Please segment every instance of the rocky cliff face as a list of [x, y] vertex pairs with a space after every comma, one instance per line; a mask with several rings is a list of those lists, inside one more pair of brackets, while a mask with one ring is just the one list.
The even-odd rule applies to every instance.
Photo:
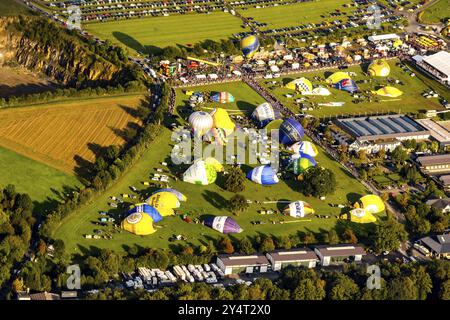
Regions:
[[62, 37], [62, 39], [54, 39], [58, 44], [52, 45], [52, 41], [41, 41], [34, 39], [37, 36], [29, 36], [27, 30], [21, 30], [15, 27], [19, 20], [16, 16], [12, 18], [0, 18], [0, 65], [9, 61], [14, 60], [25, 67], [34, 71], [40, 72], [57, 81], [68, 86], [81, 87], [96, 85], [116, 85], [123, 76], [123, 66], [118, 66], [108, 61], [89, 51], [83, 43], [72, 39], [69, 37]]

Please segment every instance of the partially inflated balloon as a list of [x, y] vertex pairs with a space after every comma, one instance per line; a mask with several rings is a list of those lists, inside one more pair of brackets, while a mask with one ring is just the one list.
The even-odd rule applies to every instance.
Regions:
[[272, 121], [280, 118], [281, 116], [280, 112], [276, 109], [274, 109], [272, 105], [267, 102], [265, 102], [259, 105], [258, 105], [252, 114], [252, 117], [258, 122], [260, 127], [264, 127], [265, 126]]
[[287, 215], [297, 218], [301, 218], [308, 214], [314, 213], [314, 210], [311, 205], [303, 201], [297, 201], [290, 203], [283, 211], [284, 214]]
[[281, 143], [287, 145], [291, 145], [299, 141], [301, 141], [304, 135], [304, 130], [302, 126], [297, 120], [290, 118], [284, 120], [279, 129], [279, 138]]
[[213, 102], [224, 103], [230, 103], [235, 101], [235, 99], [233, 95], [231, 93], [227, 92], [216, 92], [211, 95], [211, 99]]
[[257, 167], [256, 167], [249, 171], [247, 175], [247, 178], [256, 183], [264, 185], [271, 185], [275, 184], [279, 182], [279, 180], [276, 174], [276, 173], [270, 165], [265, 165]]
[[213, 165], [205, 163], [205, 161], [201, 160], [197, 160], [184, 172], [183, 177], [183, 181], [194, 184], [205, 185], [209, 184], [214, 183], [217, 177], [217, 172]]
[[127, 216], [137, 212], [142, 213], [144, 213], [148, 215], [152, 218], [153, 222], [157, 223], [163, 219], [162, 217], [156, 208], [146, 203], [141, 203], [133, 206], [130, 209], [127, 213]]
[[195, 135], [201, 137], [213, 127], [213, 119], [209, 113], [202, 111], [196, 111], [198, 112], [193, 112], [188, 119], [189, 123], [193, 130]]
[[122, 229], [128, 231], [137, 235], [148, 235], [153, 233], [156, 231], [153, 227], [153, 220], [149, 215], [140, 213], [141, 212], [137, 212], [131, 214], [124, 219], [121, 224]]
[[251, 58], [256, 52], [259, 48], [260, 43], [259, 42], [258, 38], [255, 36], [252, 35], [244, 37], [241, 41], [241, 47], [244, 57], [249, 58]]
[[179, 201], [187, 201], [187, 197], [185, 195], [178, 191], [174, 189], [170, 188], [162, 188], [152, 193], [152, 195], [163, 192], [169, 192], [173, 194], [177, 197]]
[[292, 169], [295, 174], [299, 174], [302, 173], [311, 167], [315, 167], [317, 164], [313, 157], [310, 156], [306, 154], [305, 154], [300, 153], [299, 157], [294, 158], [287, 168]]
[[239, 233], [243, 231], [241, 227], [231, 218], [226, 216], [218, 216], [214, 217], [212, 216], [204, 219], [203, 224], [219, 232], [224, 234], [235, 233]]
[[229, 116], [227, 111], [225, 109], [221, 108], [215, 108], [211, 113], [211, 115], [213, 119], [213, 125], [215, 128], [219, 128], [224, 129], [227, 135], [229, 135], [234, 131], [236, 126]]
[[287, 149], [295, 154], [292, 157], [293, 159], [299, 157], [301, 153], [306, 154], [310, 156], [315, 157], [318, 155], [318, 150], [316, 146], [312, 143], [308, 141], [303, 141], [295, 143], [294, 144], [287, 148]]

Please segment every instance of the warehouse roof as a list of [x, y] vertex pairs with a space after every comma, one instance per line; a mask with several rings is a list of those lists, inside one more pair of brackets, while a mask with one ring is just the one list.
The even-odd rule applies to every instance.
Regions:
[[339, 119], [335, 120], [335, 123], [355, 138], [361, 141], [368, 140], [372, 141], [379, 140], [394, 139], [400, 137], [406, 137], [414, 135], [428, 135], [431, 133], [426, 128], [411, 118], [405, 115], [384, 115], [382, 116], [358, 117]]
[[278, 250], [274, 252], [269, 253], [269, 254], [272, 258], [274, 262], [290, 262], [297, 261], [312, 260], [316, 260], [317, 258], [316, 254], [310, 249], [306, 248], [297, 248], [299, 249], [282, 250]]
[[337, 257], [349, 256], [360, 255], [365, 255], [366, 253], [363, 247], [359, 245], [345, 244], [339, 244], [337, 245], [323, 245], [315, 246], [315, 250], [319, 251], [319, 252], [322, 256]]
[[373, 42], [385, 40], [399, 39], [400, 37], [396, 34], [385, 34], [381, 35], [377, 35], [369, 36], [368, 39], [369, 41]]
[[417, 162], [421, 164], [423, 166], [433, 165], [446, 164], [450, 163], [450, 154], [439, 154], [441, 155], [421, 156], [417, 158]]
[[251, 266], [260, 265], [267, 265], [270, 263], [269, 262], [265, 256], [261, 254], [247, 255], [238, 255], [235, 254], [231, 255], [219, 255], [218, 257], [223, 263], [225, 267]]
[[441, 125], [441, 123], [444, 124], [445, 122], [440, 122], [440, 123], [436, 122], [431, 119], [420, 119], [416, 121], [426, 129], [430, 130], [430, 133], [434, 139], [438, 141], [439, 143], [444, 144], [450, 143], [450, 133], [445, 126]]
[[439, 71], [443, 73], [448, 77], [450, 77], [450, 53], [445, 51], [441, 51], [434, 54], [427, 56], [423, 57], [423, 61], [430, 65]]

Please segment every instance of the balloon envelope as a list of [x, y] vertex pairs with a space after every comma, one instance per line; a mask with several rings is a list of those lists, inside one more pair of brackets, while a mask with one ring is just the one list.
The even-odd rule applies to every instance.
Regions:
[[215, 170], [213, 165], [209, 165], [202, 160], [197, 160], [184, 172], [183, 177], [183, 181], [194, 184], [205, 185], [209, 184], [214, 183], [217, 177], [217, 171]]
[[314, 213], [314, 210], [311, 205], [303, 201], [296, 201], [291, 203], [283, 210], [283, 214], [291, 216], [297, 218], [301, 218], [305, 216], [307, 214]]
[[307, 79], [303, 77], [290, 81], [291, 82], [287, 83], [285, 87], [289, 89], [302, 92], [309, 93], [312, 91], [312, 83]]
[[124, 219], [121, 224], [122, 229], [128, 231], [137, 235], [148, 235], [153, 233], [156, 231], [153, 227], [153, 220], [149, 215], [140, 213], [141, 212], [136, 212], [131, 214]]
[[227, 103], [234, 102], [235, 100], [234, 96], [231, 93], [227, 92], [216, 92], [211, 95], [211, 100], [214, 102], [223, 103]]
[[300, 155], [301, 153], [314, 157], [318, 156], [318, 150], [316, 146], [312, 143], [308, 141], [301, 141], [295, 143], [289, 147], [287, 149], [295, 154], [291, 157], [294, 159], [301, 156]]
[[228, 142], [227, 138], [227, 134], [224, 128], [212, 128], [203, 136], [203, 140], [209, 142], [219, 145], [224, 145]]
[[315, 167], [317, 164], [313, 157], [309, 155], [301, 153], [297, 156], [296, 154], [295, 157], [291, 162], [288, 167], [290, 169], [296, 174], [299, 174], [305, 171], [309, 168], [311, 167]]
[[279, 129], [279, 138], [281, 143], [287, 145], [291, 145], [295, 143], [296, 142], [301, 141], [304, 135], [304, 130], [302, 126], [297, 120], [290, 118], [284, 120]]
[[379, 60], [375, 60], [369, 65], [368, 70], [368, 71], [371, 76], [386, 77], [389, 75], [390, 71], [390, 67], [386, 60], [380, 59]]
[[358, 86], [356, 84], [352, 79], [348, 78], [347, 79], [343, 79], [338, 82], [333, 84], [333, 87], [339, 90], [346, 91], [351, 93], [356, 91], [358, 90]]
[[247, 58], [251, 58], [256, 52], [259, 48], [259, 39], [255, 36], [252, 35], [244, 37], [241, 41], [241, 47], [243, 55]]
[[350, 218], [351, 221], [357, 223], [371, 223], [376, 222], [376, 218], [368, 211], [364, 209], [359, 208], [355, 209], [354, 209], [349, 212]]
[[279, 182], [279, 180], [275, 172], [271, 166], [269, 165], [265, 165], [257, 167], [256, 167], [251, 170], [247, 173], [247, 178], [259, 184], [266, 185], [271, 185], [275, 184]]
[[185, 195], [178, 191], [174, 189], [170, 188], [162, 188], [152, 193], [152, 195], [163, 192], [169, 192], [175, 195], [179, 201], [187, 201], [187, 197]]
[[241, 227], [230, 217], [224, 216], [218, 216], [214, 217], [212, 216], [204, 219], [203, 224], [219, 232], [224, 234], [235, 233], [239, 233], [243, 231]]
[[174, 215], [173, 209], [176, 208], [180, 207], [180, 204], [178, 198], [174, 193], [170, 192], [159, 192], [150, 196], [147, 200], [148, 203], [159, 211], [162, 216], [170, 215]]
[[146, 203], [140, 203], [142, 204], [137, 204], [132, 207], [127, 213], [127, 216], [137, 212], [146, 214], [152, 218], [153, 222], [157, 223], [163, 219], [162, 217], [156, 208]]
[[252, 117], [258, 122], [260, 127], [264, 127], [265, 126], [272, 121], [280, 118], [281, 116], [280, 112], [276, 109], [274, 109], [272, 105], [268, 102], [264, 102], [255, 108], [254, 112], [252, 113]]
[[361, 208], [373, 214], [382, 213], [385, 209], [385, 205], [383, 201], [379, 196], [375, 195], [367, 195], [362, 197], [359, 201], [361, 205]]
[[219, 128], [224, 129], [227, 135], [231, 134], [235, 129], [236, 126], [229, 116], [227, 111], [225, 109], [221, 108], [216, 108], [212, 111], [211, 115], [213, 119], [213, 125], [215, 128]]
[[188, 120], [189, 123], [193, 130], [195, 135], [201, 137], [213, 127], [213, 119], [209, 113], [202, 111], [196, 111], [191, 114]]

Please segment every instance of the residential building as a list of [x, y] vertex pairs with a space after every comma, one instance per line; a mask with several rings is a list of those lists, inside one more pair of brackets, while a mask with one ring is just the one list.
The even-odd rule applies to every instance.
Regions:
[[314, 250], [320, 260], [321, 266], [326, 266], [343, 263], [345, 259], [351, 259], [354, 261], [362, 261], [362, 256], [366, 254], [365, 250], [361, 245], [345, 244], [340, 244], [338, 245], [323, 245], [315, 246]]
[[440, 258], [444, 258], [449, 259], [450, 257], [450, 234], [444, 234], [442, 235], [430, 236], [420, 239], [420, 242], [426, 247], [430, 249], [435, 257]]
[[315, 253], [311, 249], [307, 248], [295, 248], [297, 249], [285, 250], [279, 250], [266, 254], [267, 259], [269, 260], [272, 266], [272, 270], [276, 271], [280, 270], [285, 267], [290, 266], [304, 266], [310, 268], [315, 267], [317, 262], [317, 257]]
[[432, 207], [437, 209], [443, 213], [450, 213], [450, 198], [446, 198], [444, 199], [431, 199], [426, 202], [426, 204]]

